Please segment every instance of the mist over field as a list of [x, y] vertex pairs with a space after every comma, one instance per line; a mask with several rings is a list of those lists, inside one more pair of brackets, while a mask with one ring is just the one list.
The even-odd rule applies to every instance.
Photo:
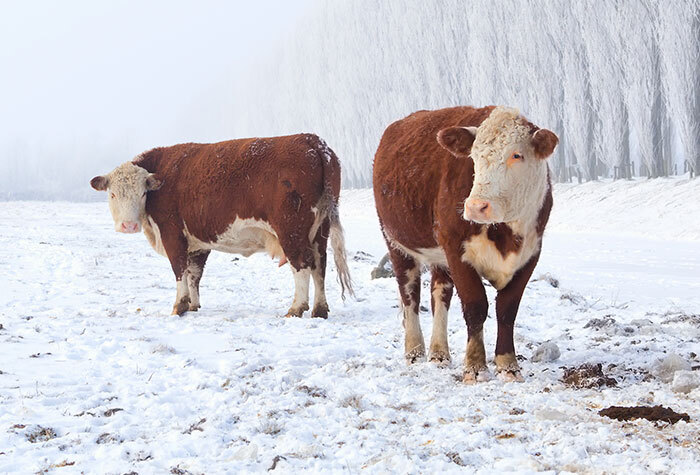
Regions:
[[202, 1], [97, 2], [70, 0], [66, 2], [6, 2], [0, 9], [0, 139], [0, 198], [31, 199], [104, 199], [89, 187], [88, 180], [96, 174], [102, 173], [152, 147], [192, 141], [209, 142], [236, 137], [233, 122], [240, 109], [235, 91], [237, 81], [256, 67], [260, 58], [271, 54], [275, 46], [294, 29], [309, 5], [307, 1], [288, 2], [277, 0], [251, 2]]
[[372, 157], [387, 124], [416, 110], [462, 105], [501, 104], [518, 107], [530, 120], [556, 131], [562, 143], [550, 164], [558, 181], [620, 176], [661, 176], [697, 172], [700, 167], [700, 2], [696, 0], [659, 1], [567, 2], [542, 0], [402, 2], [372, 0], [283, 2], [270, 0], [253, 4], [234, 2], [119, 2], [17, 3], [6, 5], [0, 19], [0, 57], [5, 73], [0, 76], [0, 198], [100, 199], [87, 185], [87, 180], [152, 147], [191, 141], [208, 142], [240, 137], [314, 132], [325, 138], [342, 159], [344, 187], [369, 187]]

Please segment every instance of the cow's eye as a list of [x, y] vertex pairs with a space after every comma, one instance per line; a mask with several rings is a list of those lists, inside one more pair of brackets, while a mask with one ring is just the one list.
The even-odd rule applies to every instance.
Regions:
[[518, 154], [519, 153], [514, 153], [512, 156], [512, 158], [517, 160], [521, 160], [523, 159], [522, 155]]

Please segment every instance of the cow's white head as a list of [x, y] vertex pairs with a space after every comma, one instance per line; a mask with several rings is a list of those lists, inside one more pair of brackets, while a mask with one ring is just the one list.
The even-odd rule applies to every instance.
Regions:
[[108, 174], [94, 177], [90, 182], [91, 186], [96, 190], [108, 192], [108, 200], [116, 231], [126, 233], [135, 233], [141, 231], [141, 222], [145, 215], [146, 196], [147, 192], [159, 189], [162, 184], [155, 174], [149, 172], [143, 168], [135, 165], [131, 162], [126, 162], [118, 167]]
[[537, 214], [544, 199], [548, 184], [548, 170], [546, 160], [553, 152], [558, 142], [557, 136], [549, 130], [537, 128], [520, 115], [517, 109], [498, 107], [477, 127], [453, 127], [441, 130], [437, 137], [439, 144], [460, 159], [467, 159], [470, 154], [474, 164], [474, 180], [471, 192], [464, 205], [464, 219], [485, 224], [533, 219]]

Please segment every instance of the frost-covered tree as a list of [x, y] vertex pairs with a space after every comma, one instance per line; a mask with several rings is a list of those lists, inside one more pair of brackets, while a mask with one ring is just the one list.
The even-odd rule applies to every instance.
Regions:
[[683, 157], [696, 175], [700, 172], [700, 0], [675, 0], [671, 2], [665, 2], [658, 12], [657, 34], [661, 51], [665, 87], [664, 94], [667, 106], [672, 113], [672, 117], [683, 147]]
[[388, 124], [416, 110], [467, 104], [481, 106], [498, 103], [517, 107], [532, 120], [555, 130], [560, 135], [560, 147], [551, 161], [555, 179], [567, 180], [575, 170], [588, 180], [617, 169], [624, 175], [633, 161], [643, 165], [653, 177], [673, 172], [672, 131], [677, 133], [683, 145], [683, 156], [690, 159], [695, 170], [700, 170], [698, 75], [699, 33], [698, 0], [675, 0], [669, 4], [656, 0], [576, 1], [533, 0], [403, 1], [359, 0], [351, 2], [319, 1], [315, 10], [273, 57], [252, 71], [247, 83], [238, 84], [240, 119], [235, 133], [240, 136], [314, 131], [325, 138], [342, 159], [345, 186], [368, 186], [371, 182], [371, 162], [379, 140]]
[[585, 46], [590, 67], [589, 77], [592, 112], [596, 116], [591, 144], [598, 158], [607, 165], [610, 170], [618, 169], [621, 176], [629, 178], [629, 128], [626, 105], [623, 96], [622, 88], [624, 71], [622, 62], [623, 56], [623, 38], [619, 30], [620, 13], [616, 4], [609, 2], [587, 2], [580, 11], [584, 17], [590, 19], [585, 30]]
[[664, 158], [662, 154], [668, 148], [664, 142], [671, 138], [664, 132], [667, 125], [666, 111], [663, 105], [659, 50], [655, 33], [654, 22], [657, 9], [656, 1], [644, 0], [637, 2], [620, 2], [621, 12], [620, 27], [626, 31], [624, 42], [625, 96], [629, 112], [629, 121], [634, 130], [641, 160], [650, 176], [656, 177], [664, 174], [663, 166]]

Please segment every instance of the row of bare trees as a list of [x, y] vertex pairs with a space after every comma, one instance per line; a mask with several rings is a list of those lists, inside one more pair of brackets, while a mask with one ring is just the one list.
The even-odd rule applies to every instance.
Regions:
[[388, 123], [415, 110], [463, 104], [513, 104], [534, 121], [556, 130], [563, 140], [551, 164], [557, 180], [589, 180], [601, 177], [661, 176], [700, 170], [700, 0], [576, 0], [483, 0], [407, 1], [358, 0], [351, 2], [321, 1], [292, 37], [274, 55], [256, 67], [248, 81], [239, 84], [236, 106], [241, 113], [234, 127], [237, 136], [283, 133], [305, 129], [324, 135], [343, 159], [346, 184], [366, 187], [371, 181], [371, 160], [382, 132]]

